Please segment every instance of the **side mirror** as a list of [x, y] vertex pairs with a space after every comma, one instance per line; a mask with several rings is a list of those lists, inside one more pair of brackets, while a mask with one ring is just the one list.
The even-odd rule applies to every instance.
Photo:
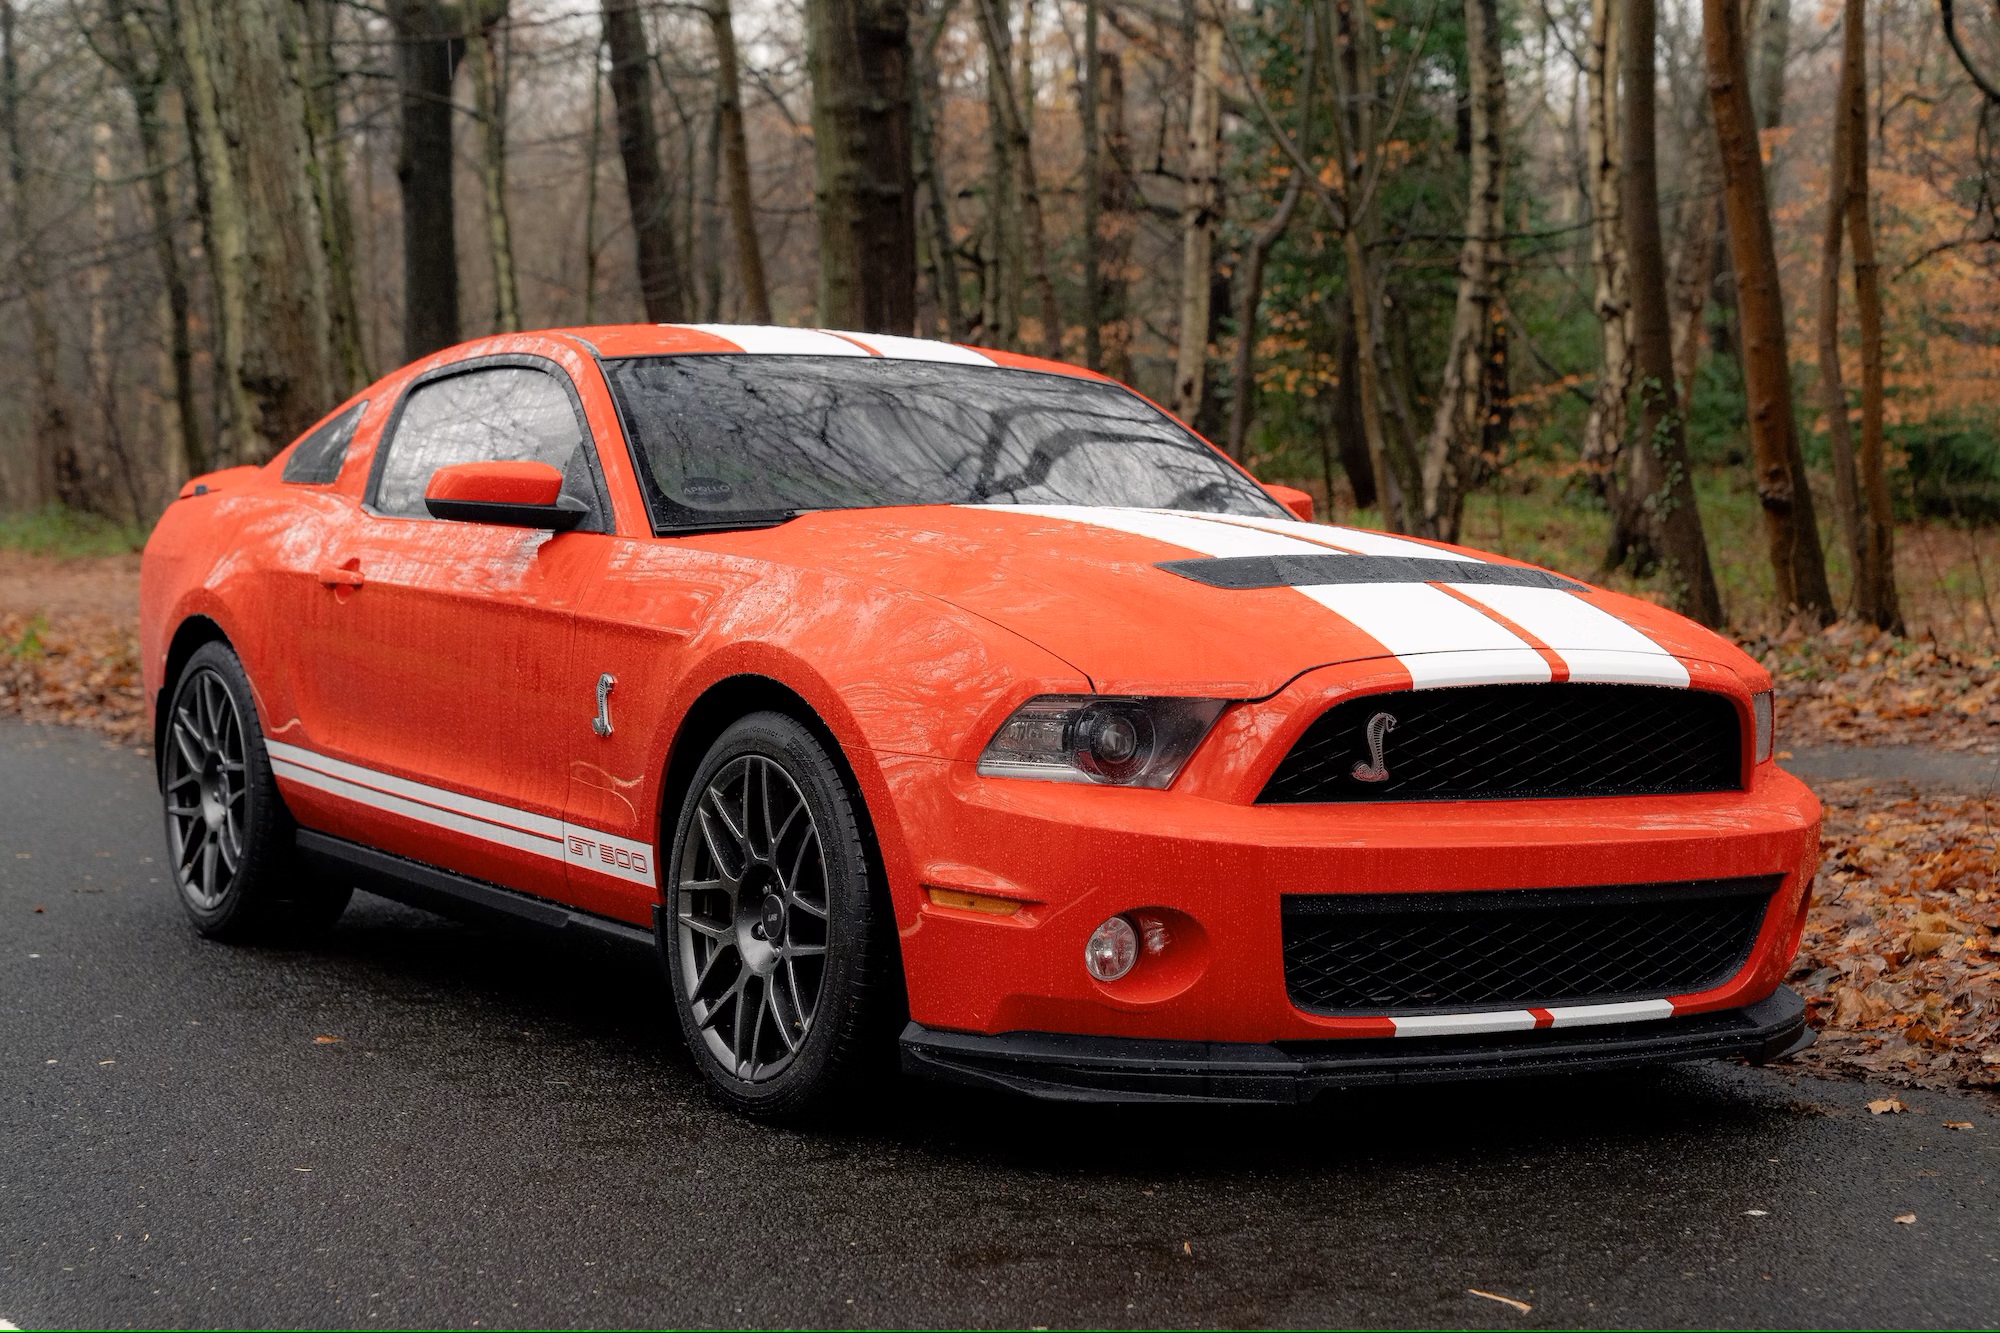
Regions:
[[433, 518], [559, 531], [573, 530], [588, 513], [587, 505], [562, 493], [562, 473], [550, 464], [533, 461], [499, 461], [454, 464], [438, 468], [432, 475], [425, 491], [425, 505]]
[[1295, 488], [1276, 484], [1264, 483], [1263, 489], [1301, 521], [1314, 522], [1314, 499], [1309, 493]]

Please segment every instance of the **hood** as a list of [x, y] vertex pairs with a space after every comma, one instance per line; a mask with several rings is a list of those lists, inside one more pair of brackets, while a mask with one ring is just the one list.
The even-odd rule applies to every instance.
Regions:
[[812, 512], [779, 527], [702, 537], [699, 544], [924, 592], [1012, 631], [1066, 660], [1103, 692], [1263, 697], [1316, 666], [1394, 658], [1418, 686], [1568, 679], [1687, 685], [1689, 661], [1750, 665], [1735, 646], [1666, 611], [1523, 565], [1457, 548], [1362, 530], [1284, 520], [1127, 509], [1050, 506], [926, 506]]

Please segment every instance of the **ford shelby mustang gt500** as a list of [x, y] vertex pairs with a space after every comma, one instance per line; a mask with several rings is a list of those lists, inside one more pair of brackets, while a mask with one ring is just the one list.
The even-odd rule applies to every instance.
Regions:
[[1808, 1040], [1800, 1000], [1780, 983], [1800, 933], [1818, 848], [1815, 798], [1774, 763], [1770, 677], [1732, 644], [1654, 605], [1458, 547], [1311, 522], [1308, 496], [1264, 485], [1141, 396], [1088, 371], [1022, 356], [893, 337], [771, 327], [609, 326], [498, 337], [437, 353], [366, 388], [271, 461], [193, 479], [154, 530], [143, 565], [143, 661], [177, 890], [197, 929], [219, 939], [330, 923], [357, 885], [424, 905], [603, 934], [657, 949], [695, 1062], [728, 1104], [791, 1115], [851, 1092], [898, 1044], [904, 1068], [989, 1087], [1067, 1098], [1303, 1100], [1336, 1085], [1786, 1052]]

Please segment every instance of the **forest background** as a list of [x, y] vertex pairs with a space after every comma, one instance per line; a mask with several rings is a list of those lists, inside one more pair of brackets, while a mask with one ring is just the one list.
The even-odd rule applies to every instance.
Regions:
[[138, 534], [192, 472], [266, 458], [375, 374], [461, 338], [522, 327], [647, 319], [805, 323], [917, 333], [1058, 355], [1100, 367], [1174, 408], [1264, 477], [1312, 489], [1328, 516], [1485, 545], [1659, 597], [1711, 623], [1752, 631], [1850, 616], [1963, 644], [1993, 638], [2000, 488], [2000, 319], [1989, 291], [2000, 248], [1992, 167], [2000, 7], [1905, 0], [735, 0], [203, 0], [4, 0], [0, 111], [8, 165], [0, 267], [0, 493], [12, 532]]

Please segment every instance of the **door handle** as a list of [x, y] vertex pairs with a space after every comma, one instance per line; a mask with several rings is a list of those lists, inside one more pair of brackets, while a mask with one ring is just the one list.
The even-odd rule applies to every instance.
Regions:
[[360, 587], [366, 582], [361, 572], [359, 558], [352, 558], [339, 565], [323, 567], [319, 575], [319, 581], [324, 585], [330, 587]]

